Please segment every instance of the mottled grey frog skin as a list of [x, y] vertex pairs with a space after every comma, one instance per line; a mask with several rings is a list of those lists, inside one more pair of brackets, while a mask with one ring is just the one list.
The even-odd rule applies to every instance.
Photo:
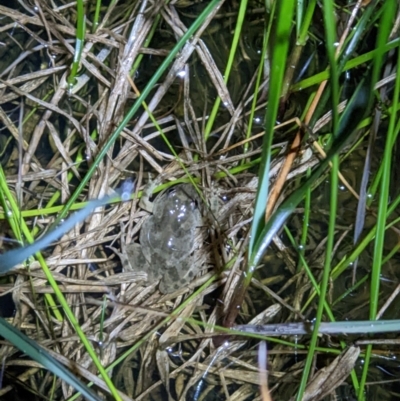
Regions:
[[140, 244], [133, 243], [126, 246], [122, 262], [126, 271], [146, 272], [150, 283], [160, 280], [159, 290], [163, 293], [171, 293], [193, 280], [201, 268], [194, 263], [195, 240], [196, 232], [202, 224], [202, 218], [199, 208], [199, 200], [195, 189], [189, 184], [181, 184], [157, 197], [153, 205], [153, 215], [148, 218], [141, 227], [140, 238]]

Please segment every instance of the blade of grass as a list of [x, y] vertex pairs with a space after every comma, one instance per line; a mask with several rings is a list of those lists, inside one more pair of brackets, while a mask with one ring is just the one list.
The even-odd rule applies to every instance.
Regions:
[[[243, 0], [240, 2], [240, 6], [233, 39], [226, 68], [224, 74], [224, 83], [227, 84], [233, 64], [234, 59], [238, 45], [239, 45], [240, 35], [242, 28], [247, 7], [248, 0]], [[204, 135], [205, 141], [207, 141], [212, 129], [221, 101], [219, 95], [215, 101], [215, 102], [205, 128]]]
[[[299, 82], [292, 85], [290, 89], [293, 92], [301, 91], [310, 87], [316, 85], [325, 80], [329, 79], [330, 71], [324, 71], [314, 75]], [[362, 64], [366, 63], [369, 61], [373, 60], [376, 55], [377, 50], [373, 50], [356, 57], [346, 63], [342, 71], [348, 71], [354, 68], [362, 66]], [[396, 38], [385, 45], [385, 52], [394, 49], [399, 46], [400, 38]]]
[[[383, 162], [383, 171], [379, 196], [379, 205], [372, 266], [371, 279], [370, 302], [370, 320], [376, 320], [379, 297], [379, 287], [383, 253], [386, 223], [388, 207], [392, 153], [392, 145], [396, 130], [400, 130], [400, 124], [396, 124], [398, 118], [396, 112], [390, 115], [388, 131], [386, 139]], [[373, 80], [377, 82], [383, 63], [384, 47], [390, 32], [392, 24], [392, 20], [396, 14], [396, 1], [387, 1], [383, 6], [383, 11], [379, 26], [379, 30], [377, 40], [377, 50], [376, 57], [374, 61]], [[366, 349], [365, 362], [363, 368], [358, 396], [358, 401], [365, 400], [364, 390], [367, 378], [372, 349], [372, 345], [368, 345]], [[393, 109], [396, 111], [400, 92], [400, 52], [398, 52], [397, 73], [393, 98]]]
[[[330, 335], [341, 334], [362, 334], [385, 333], [400, 331], [400, 319], [392, 319], [394, 320], [366, 321], [346, 321], [322, 322], [319, 326], [318, 334], [326, 334]], [[315, 324], [308, 322], [301, 322], [297, 323], [289, 323], [257, 325], [247, 324], [235, 326], [235, 330], [243, 331], [248, 333], [261, 334], [271, 336], [296, 335], [305, 335], [310, 333], [310, 331], [315, 329]]]
[[52, 372], [57, 376], [76, 389], [76, 390], [81, 392], [88, 400], [97, 401], [103, 400], [92, 390], [75, 377], [68, 369], [50, 355], [49, 355], [45, 349], [39, 346], [36, 342], [32, 340], [6, 321], [6, 320], [0, 317], [0, 335], [3, 337], [23, 352]]
[[[335, 226], [337, 206], [337, 199], [339, 164], [338, 156], [337, 155], [332, 159], [329, 221], [328, 236], [325, 252], [325, 260], [320, 291], [318, 306], [316, 314], [315, 323], [299, 388], [297, 395], [297, 401], [302, 401], [312, 364], [318, 339], [319, 329], [323, 314], [325, 299], [328, 287], [331, 267], [332, 254], [334, 243]], [[339, 122], [338, 112], [339, 96], [339, 77], [335, 54], [336, 32], [336, 25], [334, 19], [331, 18], [334, 12], [332, 0], [324, 0], [324, 5], [323, 9], [326, 40], [326, 47], [328, 55], [331, 74], [330, 75], [331, 93], [332, 125], [333, 137], [336, 137], [339, 130], [338, 122]]]
[[[304, 1], [298, 1], [296, 9], [296, 45], [292, 50], [289, 58], [288, 67], [285, 74], [283, 88], [282, 96], [286, 99], [289, 92], [290, 86], [293, 80], [293, 75], [298, 66], [299, 61], [305, 45], [309, 37], [308, 33], [314, 12], [316, 4], [316, 0], [311, 1], [307, 2], [307, 7]], [[303, 13], [306, 6], [306, 11], [303, 17]]]
[[[335, 53], [338, 60], [335, 66], [337, 75], [343, 73], [343, 67], [350, 57], [355, 51], [357, 47], [360, 43], [365, 33], [365, 29], [370, 23], [371, 16], [376, 7], [376, 0], [361, 14], [361, 15], [355, 27], [351, 30], [350, 39], [345, 47], [343, 44], [346, 38], [342, 36], [339, 41], [337, 38], [335, 44], [337, 47]], [[327, 86], [318, 100], [315, 111], [311, 117], [304, 122], [311, 127], [314, 127], [317, 120], [323, 113], [331, 97], [331, 87]], [[325, 82], [321, 83], [324, 87]], [[347, 28], [344, 32], [348, 32]], [[330, 67], [326, 69], [330, 71]]]
[[77, 23], [76, 36], [75, 51], [72, 65], [70, 73], [67, 79], [69, 89], [71, 89], [75, 83], [77, 74], [79, 69], [82, 52], [84, 46], [84, 42], [86, 29], [86, 17], [84, 11], [84, 7], [83, 0], [77, 0]]
[[[308, 235], [308, 231], [310, 219], [311, 205], [311, 189], [309, 188], [306, 192], [305, 197], [302, 230], [299, 247], [298, 246], [299, 252], [300, 257], [297, 266], [297, 272], [299, 272], [303, 266], [302, 259], [304, 259], [306, 244]], [[307, 169], [306, 177], [309, 177], [311, 173], [311, 169]]]
[[325, 299], [328, 287], [331, 266], [332, 254], [334, 243], [335, 224], [337, 207], [337, 191], [339, 182], [338, 177], [339, 164], [338, 155], [332, 159], [331, 180], [330, 210], [329, 219], [328, 238], [326, 246], [324, 267], [320, 289], [320, 295], [315, 320], [315, 322], [303, 372], [297, 396], [297, 401], [301, 401], [302, 400], [315, 354], [315, 349], [317, 344], [319, 332], [319, 327], [322, 321]]
[[270, 84], [268, 100], [268, 105], [265, 118], [265, 131], [260, 168], [258, 188], [251, 230], [251, 237], [249, 245], [249, 256], [254, 252], [254, 248], [264, 225], [265, 207], [268, 198], [269, 182], [269, 176], [272, 140], [275, 124], [282, 88], [283, 79], [286, 66], [287, 55], [289, 46], [293, 12], [294, 12], [294, 2], [293, 0], [278, 3], [276, 11], [276, 29], [274, 33], [271, 37], [271, 53]]
[[4, 274], [11, 270], [13, 267], [27, 259], [34, 254], [45, 248], [58, 239], [65, 233], [72, 229], [77, 223], [83, 220], [96, 208], [107, 204], [113, 197], [106, 197], [101, 199], [89, 201], [85, 207], [71, 216], [61, 225], [55, 229], [47, 233], [39, 239], [34, 241], [30, 234], [28, 239], [31, 243], [30, 245], [12, 250], [0, 255], [0, 274]]
[[95, 33], [99, 24], [99, 19], [102, 2], [101, 0], [96, 0], [95, 12], [93, 17], [92, 28], [92, 33]]
[[[250, 139], [252, 132], [253, 124], [257, 103], [257, 96], [259, 89], [263, 73], [264, 67], [265, 62], [269, 62], [266, 60], [267, 50], [267, 44], [269, 40], [270, 33], [272, 26], [272, 20], [271, 18], [267, 28], [264, 33], [263, 38], [263, 44], [262, 49], [259, 66], [254, 90], [254, 95], [252, 103], [249, 117], [248, 121], [248, 126], [246, 132], [246, 139]], [[246, 154], [249, 148], [249, 144], [245, 142], [244, 151]], [[273, 9], [275, 6], [276, 2], [273, 3]], [[245, 161], [243, 159], [242, 163], [243, 165]]]

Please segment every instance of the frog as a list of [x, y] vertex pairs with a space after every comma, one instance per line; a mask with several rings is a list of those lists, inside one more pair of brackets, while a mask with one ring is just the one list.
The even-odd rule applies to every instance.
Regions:
[[202, 216], [199, 205], [199, 198], [195, 189], [191, 184], [178, 184], [170, 190], [163, 193], [157, 197], [153, 203], [149, 202], [148, 192], [152, 192], [151, 185], [145, 193], [140, 206], [153, 213], [144, 221], [139, 236], [140, 244], [134, 243], [124, 246], [123, 253], [120, 257], [125, 271], [142, 272], [147, 272], [147, 282], [152, 283], [159, 280], [159, 291], [164, 294], [172, 293], [186, 285], [199, 273], [200, 267], [196, 260], [196, 235], [202, 224]]

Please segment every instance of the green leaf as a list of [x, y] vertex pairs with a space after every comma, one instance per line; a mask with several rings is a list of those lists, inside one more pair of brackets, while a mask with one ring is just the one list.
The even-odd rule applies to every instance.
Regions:
[[89, 400], [98, 401], [102, 400], [94, 391], [89, 388], [73, 375], [70, 371], [47, 352], [47, 351], [7, 322], [6, 320], [0, 317], [0, 335], [10, 342], [16, 347], [59, 377], [73, 387]]

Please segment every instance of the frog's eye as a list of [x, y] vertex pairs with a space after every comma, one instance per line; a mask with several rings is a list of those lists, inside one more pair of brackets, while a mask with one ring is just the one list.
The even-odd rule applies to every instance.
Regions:
[[192, 199], [190, 203], [190, 206], [192, 210], [196, 210], [194, 209], [198, 208], [198, 203], [197, 201]]
[[167, 194], [170, 198], [171, 197], [176, 195], [176, 191], [177, 192], [175, 187], [173, 187], [167, 190]]

